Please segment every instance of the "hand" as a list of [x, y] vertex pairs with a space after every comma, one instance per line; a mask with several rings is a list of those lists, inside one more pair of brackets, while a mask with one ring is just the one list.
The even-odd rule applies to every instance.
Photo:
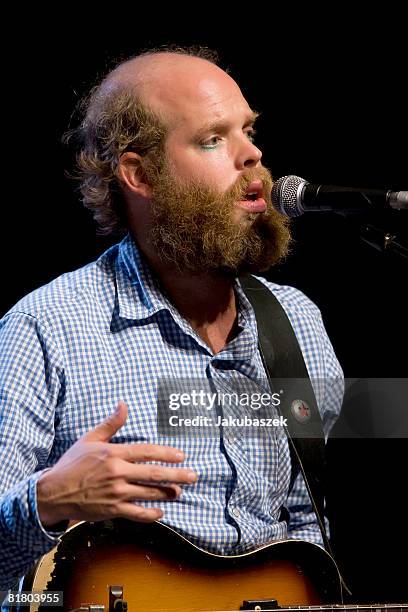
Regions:
[[141, 443], [129, 444], [113, 444], [108, 441], [125, 423], [127, 416], [127, 405], [119, 401], [116, 411], [94, 429], [81, 437], [59, 460], [52, 468], [41, 476], [37, 483], [37, 505], [40, 519], [44, 527], [49, 527], [63, 520], [72, 519], [94, 521], [120, 517], [141, 522], [151, 522], [162, 517], [164, 513], [158, 508], [146, 508], [133, 502], [137, 500], [175, 500], [181, 493], [180, 484], [191, 484], [197, 481], [197, 474], [190, 469], [145, 464], [149, 461], [179, 463], [184, 460], [183, 452], [168, 446]]

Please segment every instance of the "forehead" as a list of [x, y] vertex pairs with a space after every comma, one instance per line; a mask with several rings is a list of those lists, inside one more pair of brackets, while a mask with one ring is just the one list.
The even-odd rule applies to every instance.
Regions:
[[152, 109], [164, 116], [171, 130], [192, 130], [200, 128], [203, 124], [227, 121], [246, 119], [251, 115], [251, 110], [236, 82], [225, 72], [210, 62], [195, 57], [170, 57], [152, 67], [144, 79], [142, 89], [144, 99]]

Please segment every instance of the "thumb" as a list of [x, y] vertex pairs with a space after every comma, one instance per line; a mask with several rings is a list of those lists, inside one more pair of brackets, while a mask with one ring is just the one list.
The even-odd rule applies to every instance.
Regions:
[[121, 427], [125, 424], [128, 412], [127, 404], [120, 400], [114, 412], [108, 416], [105, 420], [83, 436], [83, 440], [90, 442], [100, 441], [103, 442], [108, 442]]

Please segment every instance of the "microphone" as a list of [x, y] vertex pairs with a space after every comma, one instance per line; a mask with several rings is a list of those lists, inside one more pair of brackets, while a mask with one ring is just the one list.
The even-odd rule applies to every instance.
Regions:
[[408, 191], [400, 191], [394, 192], [390, 190], [353, 188], [340, 186], [310, 184], [304, 179], [294, 175], [289, 175], [279, 179], [273, 184], [272, 193], [272, 201], [275, 207], [282, 213], [290, 217], [297, 217], [306, 212], [328, 211], [341, 213], [373, 210], [377, 204], [383, 207], [389, 206], [394, 209], [399, 210], [403, 209], [408, 210]]

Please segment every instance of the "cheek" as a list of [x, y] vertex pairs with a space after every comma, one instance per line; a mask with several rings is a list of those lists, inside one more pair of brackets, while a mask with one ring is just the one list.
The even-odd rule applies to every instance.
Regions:
[[190, 180], [203, 182], [223, 192], [227, 190], [234, 184], [238, 177], [234, 166], [225, 149], [221, 150], [192, 152], [181, 156], [174, 155], [172, 159], [172, 166], [177, 177], [183, 180], [189, 181]]

